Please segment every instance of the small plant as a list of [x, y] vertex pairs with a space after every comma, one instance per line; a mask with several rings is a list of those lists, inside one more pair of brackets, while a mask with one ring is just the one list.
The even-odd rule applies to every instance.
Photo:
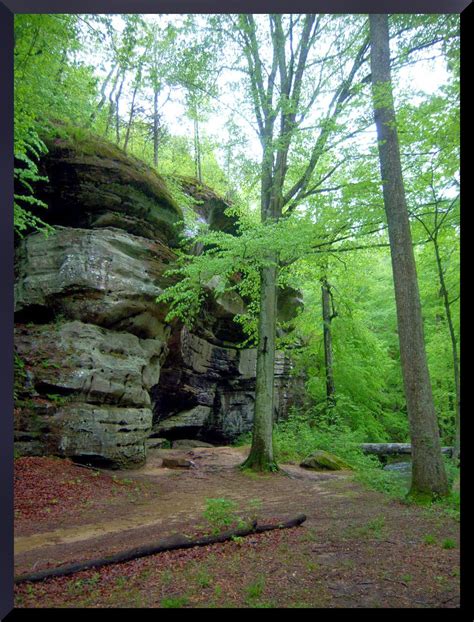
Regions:
[[61, 365], [59, 363], [50, 361], [49, 359], [46, 359], [41, 362], [41, 367], [45, 368], [43, 369], [53, 368], [60, 369], [61, 367]]
[[188, 597], [171, 597], [169, 598], [165, 598], [161, 600], [161, 607], [166, 608], [180, 608], [185, 606], [190, 603]]
[[248, 599], [251, 600], [255, 599], [260, 598], [262, 594], [265, 587], [265, 581], [263, 577], [259, 577], [256, 581], [248, 585], [246, 589], [246, 594]]
[[15, 353], [14, 358], [14, 382], [13, 397], [16, 401], [23, 387], [26, 377], [25, 363], [24, 362], [19, 355]]
[[123, 576], [120, 576], [115, 579], [115, 584], [117, 588], [124, 588], [127, 584], [127, 578]]
[[372, 520], [367, 523], [367, 526], [369, 530], [380, 535], [382, 530], [385, 526], [385, 518], [384, 516], [380, 516]]
[[452, 549], [456, 547], [456, 543], [451, 539], [445, 539], [442, 544], [442, 548], [445, 549]]
[[240, 527], [244, 526], [245, 524], [237, 514], [237, 503], [232, 500], [221, 498], [212, 499], [211, 497], [206, 500], [206, 508], [203, 514], [204, 517], [212, 527], [212, 534], [216, 535], [222, 530], [236, 523]]
[[436, 539], [434, 535], [428, 534], [423, 539], [423, 543], [427, 545], [431, 545], [436, 543]]
[[65, 397], [58, 394], [48, 394], [45, 396], [57, 406], [63, 406], [66, 402], [67, 401]]
[[201, 588], [205, 588], [210, 587], [210, 586], [212, 582], [212, 578], [210, 574], [206, 571], [202, 570], [197, 573], [196, 577], [196, 581]]
[[169, 570], [164, 570], [161, 576], [162, 583], [165, 584], [170, 584], [173, 579], [173, 573]]
[[263, 504], [262, 500], [259, 498], [255, 498], [250, 500], [249, 505], [250, 518], [253, 520], [256, 520], [258, 512], [260, 512], [262, 508]]
[[406, 574], [401, 577], [403, 581], [407, 583], [412, 581], [413, 578], [412, 575], [408, 574]]

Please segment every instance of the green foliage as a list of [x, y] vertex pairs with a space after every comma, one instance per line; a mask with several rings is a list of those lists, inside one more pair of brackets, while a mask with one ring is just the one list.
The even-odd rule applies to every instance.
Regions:
[[15, 16], [14, 85], [15, 90], [14, 127], [15, 185], [14, 226], [20, 236], [29, 229], [40, 230], [46, 233], [52, 230], [35, 210], [47, 206], [35, 196], [35, 184], [45, 179], [39, 174], [38, 161], [46, 151], [46, 146], [40, 137], [47, 128], [46, 111], [50, 118], [67, 119], [75, 124], [84, 123], [92, 108], [96, 82], [92, 75], [92, 68], [74, 60], [73, 56], [79, 46], [77, 15], [20, 14]]
[[443, 541], [442, 546], [443, 549], [452, 549], [456, 547], [456, 544], [454, 540], [448, 538]]
[[24, 382], [26, 378], [26, 374], [25, 363], [20, 356], [16, 353], [14, 353], [14, 378], [13, 399], [17, 400], [23, 388]]
[[256, 580], [247, 586], [245, 591], [248, 600], [253, 601], [254, 599], [258, 599], [262, 596], [265, 586], [265, 580], [263, 576], [259, 576]]
[[294, 410], [288, 419], [279, 423], [275, 428], [274, 435], [274, 449], [277, 460], [284, 462], [289, 460], [296, 461], [302, 460], [315, 450], [324, 450], [333, 453], [356, 468], [369, 468], [378, 463], [377, 459], [372, 456], [367, 456], [363, 454], [359, 446], [365, 439], [363, 432], [355, 430], [341, 424], [331, 425], [323, 422], [314, 417], [314, 412], [310, 411], [302, 414]]
[[385, 517], [381, 515], [369, 521], [364, 525], [359, 527], [346, 529], [346, 533], [351, 537], [362, 538], [374, 538], [379, 540], [383, 538], [385, 534]]
[[206, 508], [202, 515], [208, 522], [212, 529], [212, 534], [217, 535], [221, 531], [236, 525], [241, 528], [245, 526], [246, 522], [242, 520], [238, 511], [238, 504], [233, 500], [222, 498], [208, 498], [206, 501]]
[[160, 603], [162, 608], [183, 608], [189, 604], [189, 598], [185, 596], [181, 597], [173, 597], [163, 598]]

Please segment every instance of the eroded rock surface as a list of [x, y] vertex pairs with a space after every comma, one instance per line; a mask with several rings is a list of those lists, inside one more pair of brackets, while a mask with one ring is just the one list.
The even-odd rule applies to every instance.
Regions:
[[46, 139], [49, 152], [41, 161], [41, 172], [50, 179], [38, 189], [41, 197], [49, 206], [45, 218], [52, 224], [83, 228], [118, 228], [132, 234], [155, 240], [159, 239], [168, 244], [177, 244], [183, 217], [182, 211], [171, 195], [163, 178], [139, 160], [124, 153], [120, 148], [96, 136], [71, 136], [59, 127], [57, 136]]

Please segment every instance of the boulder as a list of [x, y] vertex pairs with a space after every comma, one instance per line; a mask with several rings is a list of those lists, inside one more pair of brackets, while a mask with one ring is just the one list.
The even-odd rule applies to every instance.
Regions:
[[57, 455], [70, 458], [81, 463], [92, 464], [108, 468], [132, 468], [142, 465], [146, 458], [145, 442], [150, 432], [152, 421], [152, 412], [150, 408], [126, 408], [103, 404], [95, 405], [77, 401], [57, 401], [48, 404], [46, 400], [36, 399], [28, 402], [20, 409], [15, 409], [15, 448], [22, 455]]
[[59, 408], [52, 421], [52, 427], [57, 429], [57, 445], [59, 449], [59, 454], [84, 463], [98, 464], [111, 468], [129, 468], [139, 466], [145, 463], [146, 457], [145, 441], [150, 431], [152, 422], [152, 413], [150, 408], [119, 408], [112, 406], [97, 406], [81, 403], [71, 403]]
[[[40, 161], [41, 173], [48, 176], [48, 182], [37, 184], [37, 196], [49, 205], [43, 217], [56, 228], [53, 234], [31, 233], [17, 243], [15, 258], [15, 348], [24, 365], [17, 391], [19, 398], [15, 414], [15, 441], [17, 450], [24, 454], [58, 454], [111, 466], [135, 466], [144, 461], [147, 448], [185, 437], [227, 442], [252, 429], [255, 387], [256, 349], [241, 349], [244, 335], [234, 316], [245, 312], [245, 302], [235, 291], [223, 292], [220, 276], [208, 281], [202, 309], [191, 331], [176, 321], [166, 322], [167, 307], [155, 300], [176, 279], [166, 274], [177, 258], [173, 248], [180, 241], [182, 212], [162, 178], [147, 166], [105, 140], [59, 125], [46, 141], [50, 152]], [[212, 229], [238, 235], [237, 218], [228, 212], [231, 202], [191, 178], [182, 179], [182, 190], [194, 199], [196, 214]], [[290, 402], [301, 392], [301, 385], [292, 377], [289, 357], [277, 352], [275, 371], [275, 421], [286, 416]], [[298, 301], [298, 291], [287, 289], [279, 292], [280, 319], [289, 320]], [[241, 275], [232, 276], [236, 283]]]
[[350, 465], [343, 460], [331, 453], [323, 450], [317, 450], [311, 454], [300, 463], [300, 466], [308, 469], [319, 470], [340, 470], [353, 469]]
[[181, 457], [167, 457], [162, 459], [162, 467], [167, 468], [196, 468], [195, 463], [191, 460]]
[[[22, 444], [16, 447], [24, 453], [52, 453], [115, 468], [133, 467], [143, 463], [146, 456], [145, 444], [152, 427], [152, 409], [149, 389], [158, 381], [164, 345], [159, 339], [143, 340], [129, 333], [119, 333], [96, 326], [76, 321], [54, 324], [17, 326], [15, 337], [15, 350], [24, 362], [29, 374], [29, 385], [24, 387], [21, 401], [15, 415], [15, 440]], [[30, 448], [25, 447], [27, 439], [32, 442]]]

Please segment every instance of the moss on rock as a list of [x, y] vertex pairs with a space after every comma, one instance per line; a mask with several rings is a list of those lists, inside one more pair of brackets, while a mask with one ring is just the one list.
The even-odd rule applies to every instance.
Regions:
[[317, 470], [352, 470], [352, 466], [337, 456], [329, 452], [322, 450], [317, 450], [311, 454], [300, 463], [300, 466], [305, 468]]

